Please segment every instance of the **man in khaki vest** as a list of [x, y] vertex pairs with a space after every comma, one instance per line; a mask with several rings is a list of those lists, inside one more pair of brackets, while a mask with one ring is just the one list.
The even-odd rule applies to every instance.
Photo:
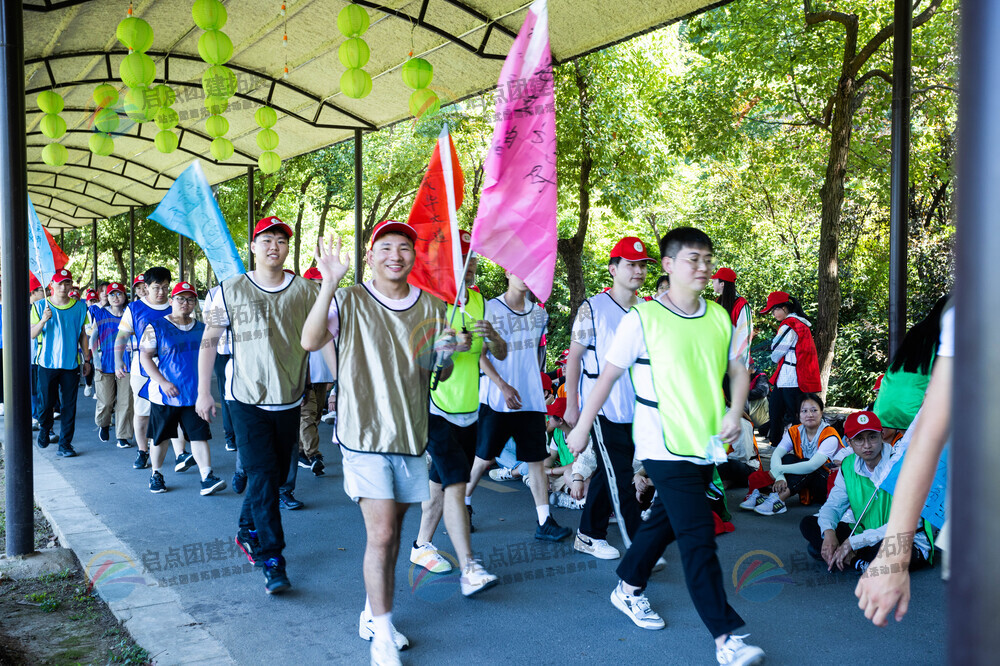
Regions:
[[301, 403], [305, 389], [308, 355], [299, 343], [302, 329], [317, 292], [316, 284], [283, 271], [292, 229], [273, 215], [257, 222], [251, 244], [257, 270], [225, 279], [206, 305], [204, 315], [206, 325], [198, 361], [198, 394], [195, 412], [207, 421], [215, 415], [215, 401], [211, 393], [211, 382], [219, 337], [228, 330], [232, 354], [225, 370], [225, 397], [231, 410], [240, 462], [247, 475], [247, 488], [239, 520], [239, 531], [235, 540], [251, 562], [264, 567], [265, 591], [270, 595], [290, 588], [282, 552], [285, 545], [279, 506], [279, 487], [286, 477], [297, 442]]
[[393, 627], [391, 619], [395, 566], [398, 555], [403, 517], [410, 504], [429, 499], [429, 477], [424, 455], [428, 440], [428, 407], [431, 370], [443, 359], [447, 366], [440, 373], [441, 382], [451, 376], [451, 352], [468, 350], [472, 346], [467, 333], [455, 344], [455, 332], [447, 326], [443, 301], [406, 283], [414, 264], [416, 233], [410, 225], [386, 220], [375, 227], [366, 259], [374, 278], [367, 283], [336, 289], [348, 269], [348, 258], [342, 257], [339, 237], [317, 251], [317, 265], [323, 277], [320, 293], [302, 331], [302, 347], [314, 352], [336, 338], [338, 375], [337, 419], [333, 440], [341, 445], [345, 491], [360, 506], [365, 522], [367, 540], [362, 570], [368, 599], [362, 617], [362, 636], [372, 635], [371, 664], [399, 664], [398, 650], [408, 646], [408, 640]]

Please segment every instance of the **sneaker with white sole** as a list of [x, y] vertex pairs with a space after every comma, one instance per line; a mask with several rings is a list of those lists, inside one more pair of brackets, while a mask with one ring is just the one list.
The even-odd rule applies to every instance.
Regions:
[[642, 594], [632, 595], [625, 593], [620, 583], [611, 593], [610, 598], [613, 605], [625, 614], [639, 627], [644, 629], [655, 630], [663, 629], [666, 625], [665, 621], [651, 609], [647, 598]]
[[85, 397], [90, 397], [94, 395], [94, 391], [93, 387], [88, 385], [84, 389], [84, 393]]
[[486, 571], [482, 565], [478, 560], [472, 559], [467, 564], [460, 579], [462, 594], [467, 597], [471, 596], [476, 593], [494, 586], [498, 582], [498, 577]]
[[377, 640], [373, 639], [371, 644], [370, 655], [370, 662], [371, 666], [401, 666], [398, 648], [394, 645], [393, 641], [387, 640]]
[[664, 557], [660, 557], [654, 565], [652, 569], [652, 573], [657, 573], [667, 567], [667, 563]]
[[565, 492], [559, 491], [550, 494], [550, 504], [554, 504], [559, 507], [574, 510], [581, 510], [583, 507], [583, 502], [575, 499]]
[[720, 666], [750, 666], [764, 663], [765, 653], [760, 647], [745, 644], [743, 640], [747, 635], [741, 636], [730, 634], [723, 646], [717, 649], [717, 661]]
[[759, 489], [755, 489], [752, 493], [749, 494], [743, 502], [739, 504], [740, 508], [745, 510], [752, 511], [766, 499], [762, 494]]
[[446, 573], [452, 570], [452, 565], [438, 550], [430, 541], [418, 547], [414, 541], [414, 545], [411, 549], [410, 562], [423, 567], [430, 572], [437, 574]]
[[489, 473], [490, 478], [494, 481], [499, 482], [511, 481], [516, 480], [513, 476], [511, 468], [500, 467], [499, 468], [490, 470]]
[[[368, 611], [363, 610], [359, 618], [359, 636], [366, 641], [372, 641], [374, 638], [374, 622], [371, 615]], [[400, 632], [392, 625], [393, 640], [398, 651], [406, 650], [410, 644], [408, 638]]]
[[185, 451], [176, 457], [174, 470], [177, 472], [185, 472], [195, 465], [196, 461], [191, 453]]
[[780, 499], [777, 493], [771, 493], [766, 499], [754, 508], [755, 512], [761, 515], [775, 515], [783, 513], [787, 511], [785, 504]]
[[618, 559], [621, 555], [619, 550], [610, 544], [604, 539], [595, 539], [584, 535], [578, 532], [574, 542], [574, 550], [591, 555], [599, 559], [608, 560]]

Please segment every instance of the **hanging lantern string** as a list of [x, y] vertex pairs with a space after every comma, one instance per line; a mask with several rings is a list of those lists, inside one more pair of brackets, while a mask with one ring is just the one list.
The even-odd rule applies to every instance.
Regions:
[[288, 44], [286, 4], [283, 1], [280, 6], [280, 13], [283, 18], [283, 30], [282, 47], [284, 47], [284, 57], [283, 78], [287, 80], [289, 71], [288, 66], [288, 52], [287, 48]]

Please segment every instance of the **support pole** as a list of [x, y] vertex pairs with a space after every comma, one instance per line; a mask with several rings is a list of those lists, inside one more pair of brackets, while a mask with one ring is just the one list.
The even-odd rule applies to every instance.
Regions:
[[[1000, 569], [993, 563], [1000, 540], [1000, 524], [994, 514], [1000, 500], [1000, 447], [996, 447], [996, 435], [1000, 430], [1000, 412], [995, 405], [1000, 385], [1000, 349], [993, 338], [1000, 321], [996, 292], [983, 284], [984, 271], [995, 265], [1000, 254], [1000, 176], [1000, 129], [995, 110], [1000, 107], [1000, 45], [995, 37], [1000, 33], [1000, 4], [994, 0], [966, 0], [962, 3], [960, 45], [960, 79], [957, 208], [962, 218], [957, 225], [955, 359], [952, 408], [951, 495], [951, 578], [947, 589], [949, 614], [948, 663], [972, 666], [995, 663], [996, 618], [1000, 616]], [[930, 603], [930, 599], [914, 599], [913, 603]]]
[[254, 257], [250, 245], [252, 241], [255, 224], [254, 215], [255, 208], [254, 179], [254, 170], [252, 166], [247, 168], [248, 211], [247, 213], [248, 227], [248, 241], [247, 250], [248, 254], [247, 267], [248, 270], [253, 270], [255, 266]]
[[907, 329], [906, 304], [907, 278], [907, 241], [909, 206], [910, 107], [911, 87], [912, 0], [895, 0], [894, 10], [893, 57], [893, 94], [891, 110], [891, 161], [889, 305], [889, 357], [893, 356], [901, 343]]
[[134, 280], [135, 274], [135, 207], [131, 205], [129, 215], [129, 251], [130, 255], [129, 272], [126, 285], [131, 295], [131, 281]]
[[185, 271], [186, 267], [185, 254], [185, 237], [179, 234], [178, 235], [178, 242], [179, 264], [178, 262], [179, 274], [178, 281], [185, 281]]
[[363, 191], [362, 193], [363, 177], [362, 154], [362, 131], [358, 128], [354, 133], [354, 201], [355, 223], [355, 284], [363, 283], [364, 272], [363, 261], [362, 216]]
[[96, 219], [92, 221], [91, 234], [91, 240], [93, 252], [93, 259], [94, 263], [93, 268], [93, 283], [92, 287], [96, 292], [98, 283], [98, 256], [97, 233], [97, 221]]
[[20, 0], [0, 0], [0, 84], [4, 93], [0, 96], [0, 235], [3, 302], [8, 305], [2, 309], [4, 404], [4, 454], [6, 494], [6, 552], [8, 556], [26, 555], [34, 551], [33, 476], [31, 414], [31, 392], [24, 389], [30, 385], [28, 354], [23, 353], [29, 334], [28, 308], [24, 307], [28, 286], [27, 190], [24, 67], [24, 40], [22, 6]]

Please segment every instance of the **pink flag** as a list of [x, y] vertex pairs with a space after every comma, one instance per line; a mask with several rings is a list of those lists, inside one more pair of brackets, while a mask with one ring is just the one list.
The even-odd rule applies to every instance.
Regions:
[[484, 183], [471, 241], [472, 250], [493, 260], [521, 279], [542, 302], [550, 298], [556, 260], [557, 218], [555, 103], [546, 0], [536, 0], [530, 7], [523, 25], [504, 64], [497, 87], [495, 127], [490, 149], [484, 165]]

